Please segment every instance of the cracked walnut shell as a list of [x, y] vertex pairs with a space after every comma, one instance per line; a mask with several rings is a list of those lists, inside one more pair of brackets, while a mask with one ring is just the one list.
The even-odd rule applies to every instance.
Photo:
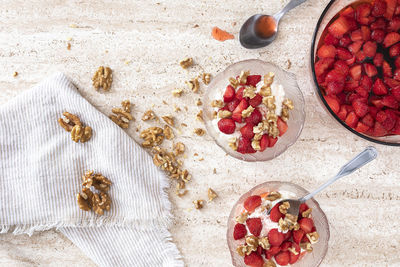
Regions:
[[103, 88], [103, 90], [108, 91], [110, 88], [113, 80], [112, 75], [112, 70], [108, 67], [100, 66], [92, 78], [94, 88], [97, 90], [99, 90], [99, 88]]

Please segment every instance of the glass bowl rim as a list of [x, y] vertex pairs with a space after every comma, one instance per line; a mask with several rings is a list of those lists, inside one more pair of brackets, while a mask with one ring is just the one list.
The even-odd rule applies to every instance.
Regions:
[[[240, 201], [243, 196], [249, 192], [253, 191], [258, 187], [265, 184], [273, 184], [286, 185], [291, 186], [297, 189], [304, 191], [308, 194], [309, 192], [308, 190], [297, 184], [291, 182], [272, 180], [274, 181], [269, 181], [261, 183], [253, 187], [241, 195], [237, 201], [236, 201], [231, 210], [228, 217], [227, 226], [226, 239], [228, 244], [228, 248], [230, 247], [229, 244], [229, 227], [230, 219], [233, 218], [234, 212], [235, 212], [234, 208]], [[329, 249], [330, 232], [330, 228], [328, 219], [324, 211], [321, 207], [319, 203], [315, 198], [311, 198], [310, 200], [314, 201], [315, 204], [322, 214], [324, 219], [326, 220], [327, 230], [327, 237], [326, 241], [328, 245], [326, 247], [322, 254], [321, 258], [318, 262], [316, 266], [318, 266], [322, 263], [326, 256]], [[230, 250], [231, 257], [232, 259], [232, 253]]]
[[[319, 28], [320, 28], [322, 21], [329, 10], [333, 3], [337, 2], [337, 0], [331, 0], [327, 5], [319, 18], [313, 33], [311, 45], [311, 51], [310, 55], [311, 59], [311, 68], [313, 79], [314, 84], [318, 90], [316, 90], [318, 94], [320, 99], [333, 118], [337, 121], [348, 130], [354, 134], [368, 141], [383, 145], [394, 146], [400, 146], [400, 143], [389, 142], [378, 140], [358, 132], [354, 129], [349, 126], [335, 114], [329, 106], [324, 97], [318, 84], [316, 77], [315, 70], [314, 55], [314, 51], [316, 44], [317, 40], [316, 40]], [[356, 0], [353, 1], [356, 2]]]
[[[306, 113], [305, 109], [306, 103], [305, 98], [298, 84], [296, 75], [281, 68], [277, 65], [271, 62], [266, 61], [259, 59], [254, 58], [248, 59], [238, 61], [228, 65], [228, 66], [221, 71], [215, 75], [214, 80], [218, 76], [222, 74], [235, 65], [242, 64], [248, 62], [257, 62], [263, 64], [267, 63], [273, 66], [281, 71], [286, 75], [292, 76], [296, 84], [296, 87], [301, 97], [300, 102], [304, 103], [301, 109], [301, 113], [303, 114], [303, 121], [297, 133], [295, 140], [291, 142], [286, 147], [283, 151], [277, 154], [272, 158], [270, 159], [258, 160], [254, 158], [250, 158], [242, 157], [229, 153], [218, 141], [213, 135], [210, 135], [215, 143], [219, 147], [230, 156], [239, 160], [247, 162], [264, 162], [272, 160], [278, 157], [284, 153], [287, 149], [295, 144], [299, 138], [304, 128], [306, 117]], [[204, 123], [208, 133], [210, 132], [208, 123]], [[206, 97], [209, 89], [207, 86], [207, 92], [202, 96], [202, 100]], [[202, 111], [205, 112], [204, 100], [203, 104]]]

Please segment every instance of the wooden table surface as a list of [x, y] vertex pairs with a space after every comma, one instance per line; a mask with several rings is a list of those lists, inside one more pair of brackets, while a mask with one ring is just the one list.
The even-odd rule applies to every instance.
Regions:
[[[241, 23], [250, 15], [262, 12], [273, 14], [289, 1], [274, 0], [184, 1], [175, 0], [139, 1], [89, 1], [75, 0], [31, 1], [1, 0], [0, 7], [0, 104], [6, 102], [57, 71], [62, 71], [74, 80], [84, 97], [106, 115], [125, 98], [136, 104], [133, 113], [138, 120], [128, 131], [131, 137], [138, 140], [136, 128], [150, 125], [139, 120], [145, 110], [152, 109], [159, 115], [173, 114], [179, 122], [188, 124], [176, 138], [188, 147], [185, 165], [194, 176], [189, 185], [189, 194], [182, 198], [175, 196], [173, 187], [170, 192], [176, 222], [170, 231], [188, 266], [231, 266], [226, 240], [226, 223], [231, 207], [241, 194], [258, 184], [270, 180], [292, 181], [308, 189], [312, 189], [336, 173], [339, 167], [370, 143], [350, 133], [328, 116], [319, 104], [313, 91], [309, 60], [311, 37], [318, 18], [328, 0], [309, 0], [281, 20], [280, 34], [274, 43], [265, 49], [247, 50], [240, 47], [237, 38]], [[290, 71], [296, 74], [301, 89], [305, 95], [307, 115], [305, 127], [299, 140], [281, 156], [269, 162], [247, 163], [228, 157], [213, 141], [210, 136], [199, 137], [193, 135], [193, 129], [204, 126], [194, 118], [199, 109], [194, 102], [207, 90], [203, 86], [199, 95], [188, 91], [180, 98], [172, 98], [170, 91], [176, 87], [185, 88], [184, 81], [204, 71], [215, 74], [238, 60], [256, 58], [272, 62], [286, 69], [288, 59], [292, 62]], [[322, 266], [400, 266], [399, 221], [400, 192], [399, 148], [376, 145], [380, 154], [377, 160], [350, 176], [336, 183], [316, 197], [329, 218], [331, 233], [328, 253]], [[32, 237], [7, 234], [0, 235], [0, 266], [12, 266], [54, 265], [61, 266], [94, 266], [93, 262], [61, 234], [53, 230], [34, 234]], [[96, 92], [91, 85], [91, 76], [99, 65], [110, 66], [114, 72], [114, 82], [110, 92]], [[193, 200], [206, 197], [207, 187], [213, 188], [220, 196], [202, 210], [190, 210]], [[212, 39], [210, 34], [212, 26], [218, 26], [235, 34], [236, 39], [221, 43]], [[193, 57], [196, 65], [188, 71], [182, 70], [177, 62], [187, 56]], [[174, 104], [181, 107], [187, 106], [188, 112], [174, 113]], [[12, 77], [15, 70], [19, 76]], [[67, 50], [68, 41], [72, 49]]]

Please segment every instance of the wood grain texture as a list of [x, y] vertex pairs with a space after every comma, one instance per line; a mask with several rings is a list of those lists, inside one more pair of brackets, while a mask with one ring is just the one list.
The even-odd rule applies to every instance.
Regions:
[[[173, 114], [179, 122], [188, 125], [177, 138], [188, 147], [185, 165], [193, 175], [189, 194], [179, 200], [171, 189], [171, 199], [176, 222], [171, 229], [174, 239], [182, 253], [188, 266], [231, 266], [226, 240], [226, 223], [231, 207], [240, 195], [259, 183], [271, 180], [292, 181], [308, 189], [312, 189], [336, 173], [340, 166], [370, 143], [351, 134], [327, 115], [318, 102], [313, 92], [309, 62], [311, 37], [317, 20], [328, 0], [309, 0], [282, 19], [278, 39], [266, 49], [246, 50], [240, 47], [237, 39], [220, 43], [210, 37], [211, 28], [216, 25], [238, 36], [241, 23], [250, 15], [261, 12], [273, 14], [288, 1], [273, 0], [185, 1], [174, 0], [164, 1], [40, 1], [10, 1], [0, 0], [0, 104], [3, 104], [56, 71], [63, 71], [74, 80], [82, 95], [101, 111], [107, 114], [125, 98], [136, 104], [133, 111], [138, 123], [126, 131], [138, 141], [137, 127], [152, 125], [139, 120], [145, 110], [152, 108], [159, 115]], [[184, 81], [204, 71], [216, 74], [233, 62], [252, 58], [267, 60], [285, 69], [289, 58], [292, 63], [291, 72], [295, 73], [302, 91], [306, 94], [307, 116], [304, 130], [297, 143], [281, 156], [269, 162], [245, 163], [229, 157], [217, 147], [209, 136], [199, 137], [193, 135], [192, 130], [203, 125], [194, 118], [199, 109], [194, 103], [202, 94], [197, 95], [187, 92], [180, 99], [172, 98], [170, 91], [176, 87], [184, 87]], [[379, 158], [356, 173], [336, 183], [316, 197], [329, 219], [331, 230], [330, 249], [322, 266], [400, 266], [399, 241], [400, 172], [398, 165], [399, 149], [377, 145]], [[56, 265], [61, 266], [95, 265], [67, 239], [55, 231], [48, 231], [28, 236], [0, 235], [0, 266]], [[100, 64], [110, 66], [114, 71], [114, 82], [110, 92], [96, 92], [91, 85], [91, 76]], [[193, 199], [206, 198], [208, 186], [213, 188], [220, 196], [202, 210], [190, 210]], [[192, 56], [197, 64], [188, 71], [182, 70], [177, 61], [187, 56]], [[174, 113], [173, 104], [188, 108], [187, 112]], [[71, 42], [71, 50], [67, 50], [67, 42]], [[70, 28], [69, 24], [76, 24], [78, 28]], [[13, 78], [14, 70], [20, 74]]]

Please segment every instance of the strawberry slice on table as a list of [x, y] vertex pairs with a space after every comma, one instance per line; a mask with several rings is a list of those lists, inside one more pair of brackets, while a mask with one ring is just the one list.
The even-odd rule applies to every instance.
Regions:
[[317, 56], [320, 58], [334, 58], [336, 55], [336, 50], [335, 46], [331, 45], [323, 45], [318, 49], [317, 54]]
[[256, 125], [260, 122], [262, 121], [262, 115], [258, 108], [255, 108], [253, 112], [251, 113], [249, 117], [245, 118], [245, 122], [251, 124]]
[[246, 236], [247, 232], [245, 225], [238, 223], [237, 223], [234, 228], [233, 234], [234, 240], [238, 240], [244, 238]]
[[244, 258], [244, 263], [249, 266], [256, 267], [263, 267], [264, 263], [262, 256], [258, 255], [257, 252], [252, 252], [248, 255], [245, 255]]
[[246, 86], [247, 85], [256, 87], [257, 83], [260, 82], [261, 78], [261, 75], [249, 75], [247, 78]]
[[261, 218], [250, 218], [246, 220], [246, 224], [251, 234], [252, 234], [257, 237], [260, 235], [263, 226], [262, 223]]
[[283, 251], [279, 252], [276, 256], [275, 254], [275, 259], [276, 263], [277, 263], [282, 266], [285, 266], [289, 264], [290, 260], [290, 256], [288, 251]]
[[243, 137], [247, 139], [251, 139], [253, 138], [255, 134], [254, 135], [253, 129], [254, 125], [250, 123], [248, 123], [244, 125], [240, 130], [241, 133]]
[[237, 107], [235, 109], [232, 114], [232, 119], [237, 122], [241, 123], [242, 121], [242, 111], [246, 109], [248, 107], [248, 103], [247, 103], [246, 99], [242, 99], [239, 103]]
[[229, 84], [226, 88], [225, 92], [224, 93], [223, 98], [225, 103], [231, 102], [235, 97], [235, 89], [230, 85]]
[[230, 134], [234, 133], [236, 127], [235, 122], [234, 120], [227, 118], [225, 118], [218, 121], [218, 127], [221, 132], [226, 134]]
[[300, 226], [300, 227], [304, 232], [306, 234], [311, 232], [313, 227], [314, 227], [314, 224], [312, 219], [310, 218], [303, 218], [298, 221], [298, 222]]
[[277, 123], [277, 127], [279, 131], [279, 136], [281, 136], [287, 131], [288, 127], [287, 123], [284, 121], [279, 117], [278, 116]]
[[280, 246], [282, 243], [284, 239], [284, 235], [280, 232], [279, 232], [277, 228], [275, 228], [270, 230], [267, 236], [268, 236], [269, 243], [273, 246]]
[[266, 150], [265, 149], [269, 146], [269, 139], [267, 134], [264, 134], [260, 140], [260, 150], [258, 151], [262, 152]]
[[273, 222], [278, 222], [280, 218], [283, 218], [284, 216], [285, 215], [281, 213], [279, 209], [279, 203], [277, 204], [271, 209], [270, 214], [270, 220]]
[[249, 99], [249, 105], [253, 106], [251, 107], [256, 107], [262, 103], [262, 97], [261, 95], [257, 93], [252, 99]]
[[258, 195], [252, 195], [245, 200], [244, 204], [244, 208], [249, 212], [253, 212], [255, 209], [261, 205], [262, 201], [261, 197]]
[[293, 238], [293, 241], [298, 244], [300, 243], [302, 239], [305, 234], [303, 230], [301, 229], [297, 230], [298, 231], [294, 230], [292, 234]]
[[376, 95], [386, 95], [388, 93], [388, 89], [387, 88], [383, 82], [380, 78], [377, 78], [373, 86], [373, 93]]
[[396, 32], [391, 32], [387, 34], [384, 39], [383, 44], [386, 48], [391, 46], [395, 44], [400, 41], [400, 34]]
[[341, 16], [333, 22], [329, 27], [328, 29], [329, 33], [333, 35], [334, 37], [338, 38], [342, 36], [349, 31], [350, 27], [349, 23], [347, 19], [347, 18]]

